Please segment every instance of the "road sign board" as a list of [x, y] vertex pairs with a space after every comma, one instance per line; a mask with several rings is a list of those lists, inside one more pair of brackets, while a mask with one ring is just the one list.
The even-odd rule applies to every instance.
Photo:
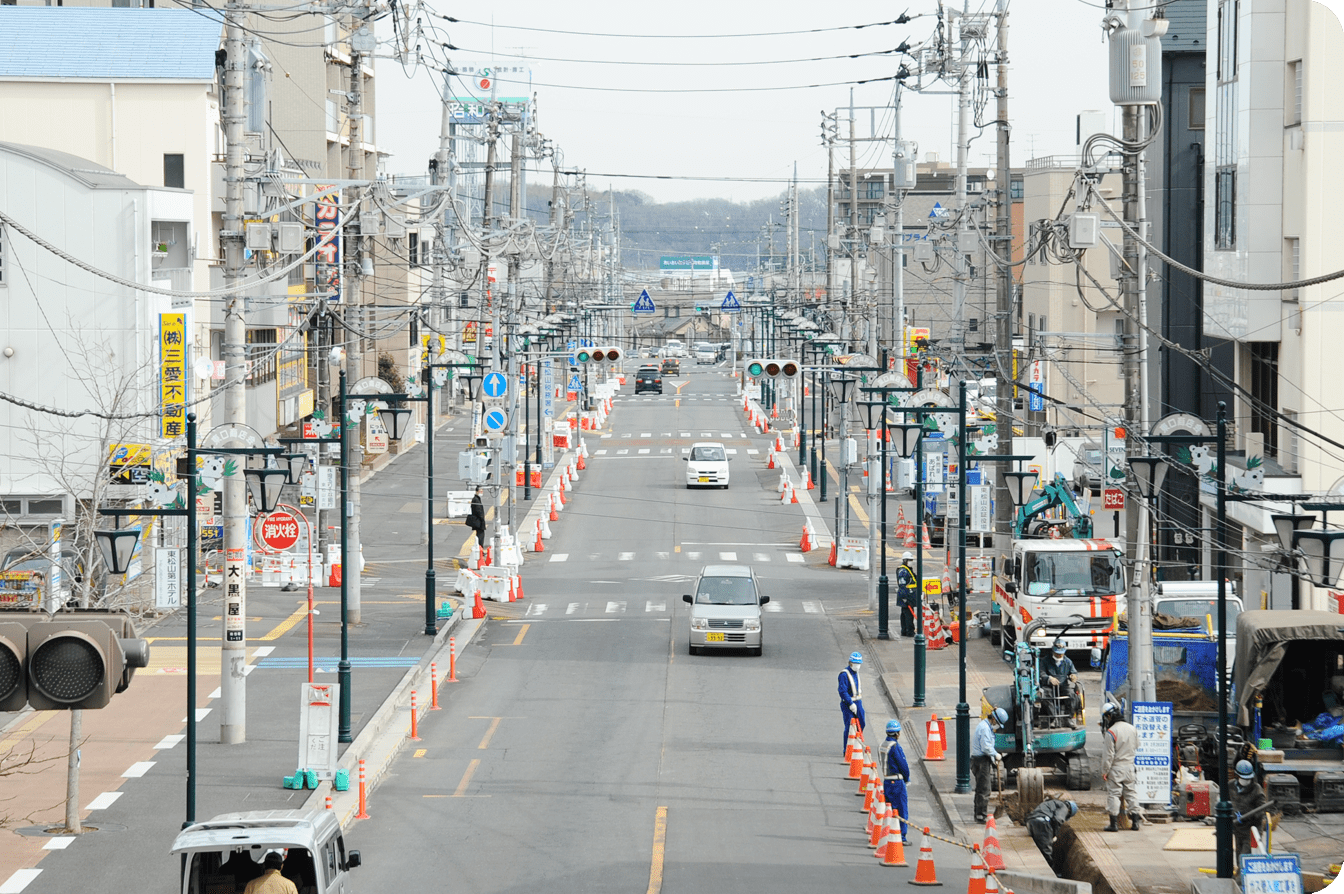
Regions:
[[730, 312], [741, 311], [740, 303], [733, 292], [729, 290], [724, 298], [720, 310]]
[[1242, 888], [1245, 894], [1302, 894], [1304, 889], [1298, 854], [1278, 852], [1271, 855], [1248, 854], [1239, 856], [1242, 879]]
[[656, 309], [654, 303], [646, 289], [645, 288], [631, 308], [632, 314], [654, 314]]
[[1123, 489], [1114, 487], [1105, 487], [1103, 491], [1103, 506], [1104, 510], [1123, 510], [1125, 507], [1125, 493]]
[[502, 399], [508, 395], [508, 378], [501, 372], [495, 371], [486, 374], [483, 378], [481, 388], [483, 396], [492, 399]]
[[299, 522], [292, 514], [283, 510], [276, 510], [261, 519], [259, 531], [262, 542], [268, 547], [277, 551], [289, 550], [297, 544], [299, 537]]
[[508, 423], [508, 416], [507, 412], [499, 408], [492, 408], [485, 413], [483, 419], [483, 424], [487, 432], [502, 432], [506, 427]]
[[567, 390], [576, 391], [581, 391], [582, 389], [580, 378], [577, 374], [573, 374], [570, 379], [567, 386]]

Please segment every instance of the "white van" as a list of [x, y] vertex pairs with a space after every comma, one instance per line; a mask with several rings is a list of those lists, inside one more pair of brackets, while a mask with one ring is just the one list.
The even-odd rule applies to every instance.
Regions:
[[207, 821], [196, 823], [177, 834], [171, 853], [184, 858], [180, 894], [243, 894], [246, 884], [263, 873], [262, 862], [268, 851], [280, 851], [284, 858], [281, 874], [293, 882], [300, 894], [348, 894], [353, 890], [348, 872], [362, 864], [359, 851], [346, 852], [340, 825], [332, 811], [273, 810], [222, 814]]

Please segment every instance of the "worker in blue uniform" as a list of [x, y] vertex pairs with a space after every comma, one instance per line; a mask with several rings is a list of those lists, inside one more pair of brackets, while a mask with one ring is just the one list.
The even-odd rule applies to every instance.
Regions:
[[910, 778], [910, 771], [908, 762], [904, 752], [898, 741], [901, 730], [900, 720], [892, 719], [886, 725], [887, 738], [879, 747], [879, 764], [883, 769], [883, 792], [887, 802], [900, 815], [902, 843], [909, 844], [908, 837], [909, 818], [907, 785]]
[[914, 637], [916, 633], [917, 621], [915, 614], [917, 598], [916, 585], [916, 576], [912, 564], [914, 557], [912, 553], [908, 551], [903, 553], [901, 565], [896, 569], [896, 579], [898, 591], [898, 604], [900, 612], [900, 635], [904, 638]]
[[838, 690], [843, 721], [842, 736], [842, 757], [846, 756], [851, 719], [857, 718], [861, 732], [866, 728], [866, 717], [863, 705], [859, 672], [863, 661], [862, 654], [856, 651], [851, 654], [848, 665], [838, 676]]

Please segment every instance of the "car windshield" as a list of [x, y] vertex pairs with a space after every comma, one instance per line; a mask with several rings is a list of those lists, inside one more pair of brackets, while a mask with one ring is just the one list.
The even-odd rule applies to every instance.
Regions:
[[712, 462], [721, 462], [726, 460], [724, 448], [716, 446], [700, 446], [692, 448], [691, 461]]
[[1092, 595], [1123, 593], [1122, 570], [1119, 553], [1113, 552], [1099, 553], [1080, 552], [1039, 553], [1029, 558], [1026, 569], [1026, 593], [1035, 596], [1055, 595], [1068, 593]]
[[694, 600], [699, 604], [734, 605], [755, 605], [757, 601], [753, 580], [747, 577], [731, 576], [702, 577]]
[[[1200, 619], [1202, 627], [1206, 616], [1210, 618], [1216, 629], [1218, 618], [1217, 597], [1194, 597], [1178, 599], [1161, 599], [1158, 605], [1158, 611], [1174, 617], [1191, 617]], [[1226, 606], [1228, 627], [1230, 634], [1236, 630], [1236, 618], [1240, 610], [1236, 602], [1229, 599]]]

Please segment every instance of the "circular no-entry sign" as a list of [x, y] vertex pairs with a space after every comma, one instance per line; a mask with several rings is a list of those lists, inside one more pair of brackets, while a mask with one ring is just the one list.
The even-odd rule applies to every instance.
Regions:
[[268, 548], [278, 551], [284, 551], [292, 548], [297, 544], [299, 537], [299, 521], [289, 512], [282, 510], [278, 510], [271, 513], [260, 520], [260, 537], [262, 541]]

